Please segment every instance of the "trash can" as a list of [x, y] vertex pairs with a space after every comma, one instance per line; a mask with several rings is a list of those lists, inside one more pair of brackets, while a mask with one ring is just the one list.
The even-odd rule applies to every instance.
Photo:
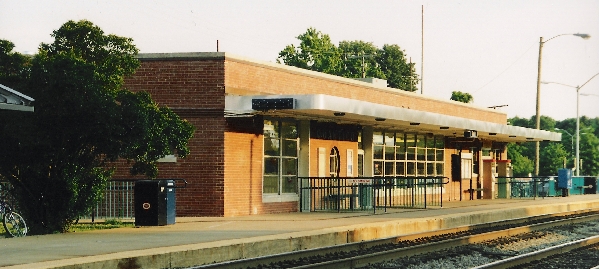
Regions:
[[174, 224], [176, 212], [175, 207], [175, 180], [143, 180], [135, 182], [134, 189], [135, 226], [160, 226]]

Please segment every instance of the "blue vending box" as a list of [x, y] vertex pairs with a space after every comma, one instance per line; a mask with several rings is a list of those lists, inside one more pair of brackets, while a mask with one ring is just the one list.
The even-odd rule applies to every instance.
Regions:
[[572, 187], [572, 170], [570, 169], [558, 169], [558, 188], [565, 189], [571, 189]]

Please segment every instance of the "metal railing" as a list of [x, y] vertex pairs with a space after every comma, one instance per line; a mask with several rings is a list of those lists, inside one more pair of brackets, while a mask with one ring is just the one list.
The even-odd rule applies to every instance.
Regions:
[[299, 177], [300, 193], [300, 205], [304, 204], [303, 198], [309, 197], [309, 211], [335, 211], [372, 210], [376, 213], [377, 208], [387, 210], [387, 208], [426, 208], [430, 206], [442, 206], [444, 187], [448, 182], [446, 177]]
[[83, 218], [91, 218], [92, 220], [99, 219], [134, 219], [134, 185], [137, 180], [129, 179], [113, 179], [108, 182], [102, 198], [92, 210], [90, 216], [86, 216]]
[[524, 199], [529, 198], [536, 199], [537, 197], [542, 198], [556, 196], [562, 196], [562, 190], [557, 187], [557, 181], [553, 178], [557, 177], [497, 177], [497, 198], [503, 198], [512, 199], [510, 198]]

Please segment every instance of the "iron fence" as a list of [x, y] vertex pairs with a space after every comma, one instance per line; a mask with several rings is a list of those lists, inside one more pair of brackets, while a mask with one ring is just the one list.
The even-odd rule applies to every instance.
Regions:
[[134, 219], [134, 186], [136, 180], [130, 179], [113, 179], [108, 182], [102, 198], [93, 208], [90, 216], [85, 216], [82, 218], [91, 218], [92, 220], [99, 219]]
[[557, 180], [553, 179], [556, 177], [497, 177], [497, 198], [510, 198], [525, 199], [529, 198], [536, 199], [537, 197], [541, 198], [557, 196], [562, 196], [562, 190], [557, 187]]
[[372, 210], [376, 213], [376, 209], [399, 208], [426, 208], [430, 206], [437, 206], [442, 207], [443, 195], [445, 191], [444, 185], [448, 183], [445, 177], [299, 177], [300, 189], [300, 205], [304, 205], [303, 199], [309, 199], [309, 211], [335, 211]]

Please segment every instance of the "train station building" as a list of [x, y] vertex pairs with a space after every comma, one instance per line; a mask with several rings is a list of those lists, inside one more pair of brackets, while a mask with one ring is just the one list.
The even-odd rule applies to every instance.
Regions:
[[[167, 106], [197, 128], [189, 144], [191, 153], [183, 159], [167, 155], [159, 165], [159, 178], [181, 178], [189, 182], [186, 188], [177, 190], [177, 216], [234, 216], [303, 211], [313, 210], [316, 198], [300, 191], [305, 183], [297, 178], [355, 178], [357, 183], [373, 183], [372, 178], [443, 178], [442, 199], [448, 201], [495, 198], [497, 194], [495, 177], [509, 175], [510, 167], [505, 145], [510, 142], [559, 141], [562, 136], [558, 133], [507, 125], [507, 114], [498, 110], [447, 100], [443, 100], [387, 87], [385, 80], [372, 79], [363, 81], [335, 76], [283, 65], [253, 60], [221, 52], [207, 53], [155, 53], [137, 55], [142, 64], [133, 77], [126, 79], [125, 88], [135, 91], [147, 91], [159, 105]], [[127, 177], [123, 168], [115, 177]]]

